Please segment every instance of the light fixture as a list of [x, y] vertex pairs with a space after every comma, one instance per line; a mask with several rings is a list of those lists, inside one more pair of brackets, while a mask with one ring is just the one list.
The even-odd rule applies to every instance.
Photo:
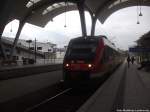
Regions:
[[139, 19], [139, 13], [138, 2], [137, 5], [137, 11], [136, 9], [137, 13], [137, 24], [140, 24]]
[[141, 0], [139, 1], [140, 11], [139, 16], [143, 16], [141, 9], [142, 5], [141, 7]]
[[11, 21], [11, 25], [10, 32], [14, 31], [12, 29], [12, 23]]
[[143, 16], [144, 15], [140, 12], [139, 16]]
[[66, 28], [67, 27], [66, 22], [66, 18], [67, 20], [66, 16], [68, 4], [66, 0], [65, 3], [65, 23], [64, 27]]
[[95, 14], [93, 12], [93, 17], [95, 17]]

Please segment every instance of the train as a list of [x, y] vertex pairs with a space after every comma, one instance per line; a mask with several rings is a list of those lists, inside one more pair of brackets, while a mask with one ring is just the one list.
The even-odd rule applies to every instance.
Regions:
[[108, 40], [106, 36], [101, 35], [99, 36], [87, 36], [86, 38], [82, 37], [71, 39], [69, 43], [64, 57], [63, 66], [63, 77], [64, 81], [68, 82], [80, 80], [81, 81], [98, 77], [102, 77], [103, 75], [116, 68], [123, 60], [121, 54], [121, 53], [112, 42]]

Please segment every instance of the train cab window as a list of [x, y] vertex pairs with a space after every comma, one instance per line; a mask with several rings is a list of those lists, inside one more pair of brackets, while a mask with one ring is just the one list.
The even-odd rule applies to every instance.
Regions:
[[88, 41], [83, 40], [85, 41], [79, 41], [71, 43], [69, 46], [67, 54], [67, 58], [74, 59], [83, 59], [89, 61], [94, 59], [96, 52], [96, 50], [98, 42], [96, 41], [92, 41], [88, 40]]

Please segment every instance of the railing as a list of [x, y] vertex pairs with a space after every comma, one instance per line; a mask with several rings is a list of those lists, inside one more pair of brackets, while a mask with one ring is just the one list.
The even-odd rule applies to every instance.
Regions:
[[29, 63], [28, 59], [27, 61], [26, 59], [26, 62], [25, 62], [21, 60], [13, 62], [11, 61], [6, 61], [2, 62], [1, 60], [0, 65], [0, 70], [1, 68], [10, 67], [19, 66], [32, 65], [39, 65], [52, 64], [62, 64], [63, 62], [63, 58], [54, 58], [50, 59], [37, 59], [35, 64], [33, 61], [33, 63]]
[[59, 64], [63, 63], [63, 58], [55, 58], [53, 59], [38, 59], [36, 62], [36, 64]]

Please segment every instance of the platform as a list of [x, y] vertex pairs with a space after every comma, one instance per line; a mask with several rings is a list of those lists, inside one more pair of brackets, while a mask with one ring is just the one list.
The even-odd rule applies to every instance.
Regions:
[[142, 70], [137, 70], [138, 66], [137, 64], [130, 64], [130, 65], [129, 69], [126, 62], [124, 62], [114, 74], [104, 83], [90, 99], [82, 106], [81, 107], [77, 112], [150, 112], [150, 73], [146, 72], [145, 72]]
[[5, 67], [0, 69], [0, 81], [2, 80], [6, 80], [14, 78], [24, 77], [38, 74], [43, 73], [51, 72], [53, 71], [57, 71], [62, 69], [62, 64], [47, 64], [43, 65], [29, 65], [23, 66], [9, 67]]
[[55, 71], [44, 73], [40, 73], [36, 75], [32, 75], [24, 77], [15, 78], [7, 80], [4, 80], [0, 81], [0, 104], [14, 99], [25, 95], [39, 90], [47, 87], [58, 82], [62, 79], [62, 72], [60, 69], [59, 71]]

